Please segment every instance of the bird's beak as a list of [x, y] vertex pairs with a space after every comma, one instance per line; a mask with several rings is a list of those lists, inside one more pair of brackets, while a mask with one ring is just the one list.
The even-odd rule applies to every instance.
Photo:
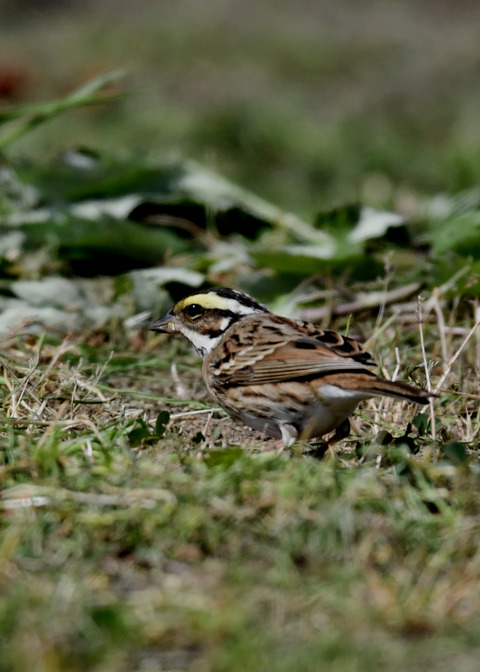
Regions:
[[178, 322], [177, 318], [173, 314], [172, 312], [168, 312], [168, 313], [148, 326], [148, 329], [159, 332], [163, 332], [171, 334], [179, 333]]

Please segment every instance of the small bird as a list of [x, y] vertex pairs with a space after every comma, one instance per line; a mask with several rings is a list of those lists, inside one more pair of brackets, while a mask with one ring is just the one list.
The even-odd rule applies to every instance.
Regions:
[[227, 288], [213, 288], [193, 294], [181, 300], [164, 316], [149, 326], [150, 330], [182, 335], [203, 359], [203, 376], [209, 392], [229, 415], [278, 442], [283, 447], [288, 448], [298, 440], [306, 441], [336, 431], [329, 444], [347, 436], [350, 431], [349, 419], [360, 401], [380, 394], [425, 405], [433, 394], [404, 382], [390, 381], [379, 377], [369, 368], [375, 365], [373, 358], [353, 339], [304, 321], [294, 320], [276, 315], [265, 306], [243, 292]]

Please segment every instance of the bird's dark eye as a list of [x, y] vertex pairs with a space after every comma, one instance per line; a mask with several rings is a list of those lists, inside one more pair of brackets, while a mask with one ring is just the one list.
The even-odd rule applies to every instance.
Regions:
[[198, 304], [189, 304], [185, 309], [185, 313], [191, 320], [195, 320], [199, 318], [204, 314], [205, 310], [203, 307]]

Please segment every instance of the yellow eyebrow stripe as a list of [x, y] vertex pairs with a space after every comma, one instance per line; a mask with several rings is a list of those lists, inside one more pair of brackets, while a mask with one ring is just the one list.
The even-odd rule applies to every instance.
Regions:
[[213, 292], [208, 293], [194, 295], [187, 297], [178, 302], [177, 307], [177, 311], [183, 311], [188, 305], [197, 304], [207, 309], [227, 309], [227, 301]]

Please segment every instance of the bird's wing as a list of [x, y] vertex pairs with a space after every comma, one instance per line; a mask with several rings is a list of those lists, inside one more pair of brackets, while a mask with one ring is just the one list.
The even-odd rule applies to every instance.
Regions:
[[208, 364], [209, 370], [221, 385], [250, 385], [303, 380], [339, 373], [363, 372], [367, 375], [372, 375], [367, 366], [373, 363], [371, 356], [356, 342], [333, 332], [324, 332], [319, 329], [312, 329], [307, 333], [308, 323], [298, 323], [281, 318], [277, 321], [270, 317], [248, 322], [249, 329], [243, 331], [241, 339], [232, 338], [233, 334], [229, 335], [216, 355]]
[[271, 315], [248, 319], [241, 327], [228, 332], [220, 345], [204, 363], [211, 387], [224, 389], [230, 387], [295, 382], [319, 381], [348, 390], [354, 390], [368, 396], [385, 395], [406, 399], [425, 404], [433, 394], [403, 382], [381, 379], [369, 368], [375, 361], [356, 341], [333, 332], [325, 332], [308, 323], [298, 323]]
[[238, 367], [231, 377], [232, 384], [242, 385], [249, 385], [280, 382], [281, 381], [301, 381], [338, 373], [344, 373], [361, 372], [369, 374], [370, 372], [364, 365], [350, 358], [341, 358], [311, 338], [300, 338], [279, 346], [271, 352], [264, 353], [260, 359], [257, 355], [246, 359], [245, 363], [242, 367], [237, 359]]

